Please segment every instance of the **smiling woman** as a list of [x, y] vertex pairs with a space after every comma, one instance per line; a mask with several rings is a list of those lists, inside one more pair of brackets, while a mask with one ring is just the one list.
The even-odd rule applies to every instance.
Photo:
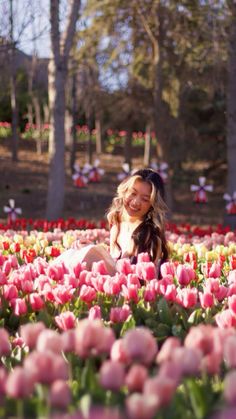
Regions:
[[168, 252], [165, 234], [165, 215], [167, 208], [164, 202], [164, 186], [162, 178], [158, 173], [151, 169], [143, 169], [137, 171], [131, 176], [125, 179], [118, 187], [116, 196], [113, 200], [107, 215], [111, 230], [110, 235], [110, 251], [112, 256], [116, 259], [123, 257], [128, 257], [135, 263], [138, 253], [147, 252], [153, 262], [159, 264], [165, 261], [168, 256]]
[[80, 249], [70, 249], [66, 251], [53, 261], [53, 264], [63, 262], [67, 268], [74, 270], [79, 263], [86, 262], [87, 269], [92, 269], [94, 263], [103, 261], [105, 270], [109, 275], [115, 275], [117, 259], [128, 258], [133, 265], [138, 261], [138, 254], [143, 253], [148, 253], [150, 260], [155, 263], [157, 276], [158, 278], [160, 264], [167, 260], [168, 256], [168, 250], [165, 235], [165, 213], [167, 208], [164, 202], [164, 186], [162, 178], [158, 173], [151, 169], [143, 169], [137, 171], [132, 175], [128, 177], [118, 186], [116, 194], [108, 211], [107, 216], [110, 228], [110, 247], [109, 251], [102, 244], [82, 246]]

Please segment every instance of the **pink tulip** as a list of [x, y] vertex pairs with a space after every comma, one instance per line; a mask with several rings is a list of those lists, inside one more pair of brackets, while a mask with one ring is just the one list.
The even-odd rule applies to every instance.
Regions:
[[6, 300], [10, 301], [17, 298], [18, 296], [18, 291], [15, 285], [11, 284], [8, 284], [3, 286], [3, 295]]
[[129, 391], [132, 392], [136, 391], [138, 392], [142, 392], [143, 387], [146, 380], [148, 376], [148, 373], [147, 368], [142, 365], [137, 364], [133, 364], [130, 368], [125, 378], [125, 383]]
[[139, 289], [141, 285], [140, 284], [139, 276], [137, 274], [133, 273], [127, 275], [127, 280], [125, 284], [125, 285], [130, 286], [131, 284], [136, 285]]
[[146, 365], [150, 364], [154, 359], [157, 353], [158, 349], [156, 341], [151, 332], [148, 328], [142, 327], [138, 327], [140, 328], [131, 329], [126, 332], [123, 338], [123, 342], [124, 350], [128, 358], [130, 358], [132, 362], [138, 362], [142, 363]]
[[176, 271], [176, 276], [178, 281], [180, 285], [184, 286], [188, 285], [191, 281], [195, 279], [196, 275], [194, 270], [190, 267], [187, 265], [178, 265]]
[[59, 304], [65, 304], [69, 302], [72, 298], [74, 293], [74, 289], [70, 286], [67, 286], [59, 284], [53, 289], [53, 293], [55, 300], [55, 302]]
[[162, 280], [157, 281], [156, 288], [157, 295], [158, 294], [164, 295], [166, 292], [168, 285], [173, 285], [173, 277], [169, 275], [161, 279]]
[[231, 295], [233, 296], [229, 296], [228, 299], [228, 306], [230, 311], [233, 317], [234, 316], [236, 315], [236, 295]]
[[95, 355], [105, 353], [109, 353], [115, 339], [115, 336], [113, 330], [104, 326], [100, 320], [83, 319], [79, 321], [76, 330], [76, 345], [75, 350], [78, 355], [82, 357], [86, 357], [90, 355], [90, 354]]
[[[124, 419], [122, 412], [120, 412], [119, 408], [111, 407], [96, 406], [92, 406], [90, 410], [89, 409], [89, 414], [88, 419]], [[68, 419], [83, 419], [86, 417], [83, 417], [79, 415], [81, 414], [76, 412], [74, 416]], [[66, 417], [67, 418], [67, 414]]]
[[217, 326], [221, 328], [235, 327], [236, 325], [236, 316], [231, 314], [233, 313], [228, 309], [225, 310], [216, 314], [215, 319]]
[[220, 286], [220, 282], [219, 278], [207, 278], [205, 281], [205, 287], [207, 291], [212, 293], [214, 294], [219, 291]]
[[37, 257], [34, 261], [34, 266], [38, 275], [45, 274], [46, 269], [48, 266], [48, 264], [45, 259], [41, 258], [42, 257]]
[[31, 293], [29, 296], [29, 302], [33, 311], [39, 311], [43, 308], [45, 304], [43, 300], [39, 294], [35, 292], [36, 293]]
[[97, 294], [93, 287], [89, 287], [91, 286], [82, 285], [79, 296], [81, 300], [87, 303], [91, 303], [92, 301], [96, 299]]
[[24, 346], [24, 342], [22, 338], [18, 336], [14, 338], [13, 337], [12, 344], [12, 348], [18, 347], [21, 348]]
[[105, 283], [108, 276], [106, 275], [100, 275], [96, 276], [92, 276], [89, 280], [88, 282], [87, 279], [85, 285], [93, 287], [97, 292], [104, 292], [104, 283]]
[[231, 370], [233, 371], [228, 372], [225, 378], [224, 383], [224, 397], [227, 402], [231, 404], [235, 404], [236, 402], [236, 370]]
[[219, 291], [215, 292], [215, 296], [218, 301], [221, 301], [225, 299], [228, 294], [228, 288], [226, 286], [222, 285], [220, 285], [218, 290]]
[[10, 273], [12, 268], [10, 260], [5, 260], [2, 266], [2, 272], [6, 275], [8, 276]]
[[56, 265], [49, 265], [46, 271], [46, 273], [53, 281], [57, 282], [61, 280], [62, 280], [64, 274], [64, 270], [62, 265], [58, 264]]
[[0, 286], [7, 284], [7, 277], [5, 273], [1, 271], [0, 272]]
[[166, 379], [163, 375], [159, 377], [157, 375], [156, 377], [147, 379], [145, 383], [144, 384], [143, 395], [148, 396], [152, 395], [157, 396], [158, 400], [158, 406], [162, 406], [167, 405], [170, 401], [176, 389], [176, 381], [166, 377]]
[[74, 265], [73, 266], [72, 272], [78, 280], [79, 276], [80, 278], [80, 274], [84, 268], [84, 264], [79, 262], [78, 262]]
[[139, 298], [138, 293], [138, 289], [137, 285], [132, 284], [128, 286], [122, 285], [122, 293], [125, 299], [125, 300], [129, 301], [133, 300], [136, 303], [138, 303]]
[[145, 395], [137, 393], [134, 393], [127, 397], [125, 402], [126, 404], [126, 409], [128, 414], [128, 418], [131, 419], [153, 419], [155, 415], [158, 410], [158, 400], [157, 396], [152, 394], [153, 395], [145, 394]]
[[34, 386], [34, 380], [33, 382], [32, 377], [28, 372], [28, 371], [21, 367], [17, 366], [10, 372], [6, 382], [6, 393], [9, 397], [14, 398], [22, 398], [29, 397], [31, 394], [33, 390]]
[[155, 301], [156, 297], [156, 293], [155, 290], [152, 285], [150, 287], [150, 283], [148, 283], [145, 288], [144, 291], [143, 295], [144, 301], [148, 302]]
[[149, 281], [155, 278], [156, 278], [157, 272], [156, 273], [156, 268], [153, 262], [140, 262], [136, 264], [136, 266], [135, 270], [138, 277], [146, 281]]
[[63, 331], [74, 328], [75, 326], [76, 321], [74, 313], [69, 311], [65, 311], [67, 312], [62, 312], [60, 315], [56, 316], [55, 317], [55, 321], [60, 330], [64, 330]]
[[38, 337], [40, 333], [44, 330], [45, 330], [45, 326], [43, 322], [39, 322], [35, 323], [28, 323], [20, 327], [20, 335], [22, 338], [24, 342], [29, 348], [30, 350], [34, 348], [35, 348]]
[[205, 291], [204, 293], [200, 292], [199, 293], [199, 298], [201, 306], [204, 309], [212, 307], [214, 303], [214, 299], [213, 295], [209, 292]]
[[167, 285], [164, 295], [166, 300], [169, 301], [174, 301], [176, 300], [177, 290], [175, 285], [174, 284], [171, 284]]
[[202, 360], [202, 353], [199, 349], [195, 348], [184, 347], [180, 347], [173, 350], [172, 359], [176, 364], [180, 366], [183, 375], [196, 375], [199, 373], [201, 360]]
[[116, 266], [116, 270], [120, 273], [124, 273], [122, 274], [128, 275], [128, 274], [133, 272], [133, 270], [129, 259], [127, 258], [123, 258], [118, 260], [117, 259]]
[[220, 262], [213, 262], [213, 263], [211, 267], [210, 266], [209, 277], [219, 278], [221, 275], [221, 267], [219, 263]]
[[223, 351], [224, 359], [229, 368], [235, 368], [236, 366], [236, 335], [232, 335], [232, 336], [227, 337], [224, 343]]
[[110, 355], [111, 360], [120, 362], [126, 364], [130, 363], [130, 359], [125, 351], [123, 339], [117, 339], [113, 344], [111, 348]]
[[208, 374], [213, 375], [219, 374], [220, 372], [222, 360], [222, 358], [221, 354], [214, 351], [212, 351], [212, 352], [203, 357], [201, 361], [201, 370]]
[[161, 265], [160, 270], [162, 278], [163, 277], [167, 276], [169, 275], [173, 277], [175, 276], [175, 266], [173, 262], [166, 262], [162, 264]]
[[183, 307], [188, 308], [194, 307], [197, 303], [197, 289], [195, 288], [181, 288], [183, 289], [178, 289], [177, 294], [176, 301], [183, 306]]
[[185, 347], [199, 350], [205, 355], [212, 352], [213, 348], [213, 327], [209, 325], [200, 324], [200, 325], [191, 328], [188, 334], [185, 339], [184, 343]]
[[28, 371], [33, 377], [35, 382], [45, 384], [49, 384], [58, 379], [67, 380], [69, 375], [68, 364], [62, 356], [57, 354], [47, 350], [43, 352], [33, 351], [27, 356], [24, 361], [24, 369]]
[[36, 347], [39, 352], [50, 351], [54, 353], [60, 353], [62, 349], [62, 346], [61, 335], [54, 330], [49, 329], [46, 329], [42, 330], [38, 337], [36, 345]]
[[93, 262], [92, 267], [92, 273], [94, 274], [107, 275], [108, 273], [105, 262], [104, 260], [101, 260], [97, 262]]
[[21, 298], [18, 298], [11, 300], [11, 306], [12, 304], [14, 314], [17, 316], [23, 315], [27, 313], [27, 306], [25, 301], [26, 300]]
[[68, 383], [63, 380], [57, 380], [52, 383], [52, 384], [49, 391], [49, 400], [51, 405], [58, 408], [65, 409], [67, 408], [71, 401], [71, 392]]
[[75, 329], [71, 329], [64, 331], [61, 335], [62, 347], [62, 351], [65, 352], [75, 352], [75, 344], [76, 340], [75, 333]]
[[33, 291], [33, 289], [34, 285], [32, 280], [28, 280], [26, 281], [21, 281], [21, 290], [25, 293], [29, 293]]
[[227, 281], [228, 279], [228, 284], [236, 284], [236, 269], [232, 270], [228, 273]]
[[160, 380], [162, 376], [165, 379], [170, 379], [176, 387], [180, 384], [183, 373], [183, 369], [181, 363], [177, 360], [173, 359], [169, 359], [161, 364], [158, 373], [158, 377]]
[[79, 284], [79, 278], [74, 275], [70, 273], [71, 274], [64, 274], [63, 280], [63, 284], [68, 287], [77, 288]]
[[108, 295], [116, 295], [120, 293], [121, 287], [119, 283], [116, 279], [112, 277], [108, 277], [105, 281], [103, 285], [104, 292]]
[[7, 330], [3, 328], [0, 328], [0, 357], [3, 356], [7, 356], [10, 354], [11, 350], [11, 345], [9, 339], [9, 334]]
[[121, 363], [116, 361], [108, 360], [104, 362], [103, 363], [99, 372], [99, 382], [102, 387], [108, 390], [117, 391], [124, 385], [125, 377], [125, 372], [124, 365]]
[[146, 262], [150, 262], [150, 258], [149, 253], [145, 252], [141, 252], [143, 253], [139, 253], [137, 257], [137, 263]]
[[95, 305], [91, 307], [88, 314], [88, 319], [93, 320], [97, 319], [101, 320], [102, 317], [101, 310], [100, 306], [96, 305]]
[[228, 287], [227, 293], [227, 297], [234, 295], [236, 295], [236, 283], [231, 283]]
[[127, 320], [127, 319], [131, 313], [130, 307], [126, 304], [121, 307], [112, 307], [110, 311], [110, 321], [114, 323], [121, 323]]
[[0, 369], [0, 396], [1, 398], [4, 394], [5, 396], [6, 386], [7, 376], [7, 372], [5, 368], [1, 366]]
[[168, 337], [164, 342], [158, 354], [157, 353], [156, 361], [159, 363], [161, 363], [171, 359], [174, 349], [180, 347], [181, 345], [181, 344], [180, 340], [176, 337]]

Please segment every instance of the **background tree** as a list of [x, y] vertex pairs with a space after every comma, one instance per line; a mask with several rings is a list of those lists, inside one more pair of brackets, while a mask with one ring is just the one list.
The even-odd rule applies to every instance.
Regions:
[[49, 140], [51, 145], [50, 150], [50, 168], [48, 185], [47, 204], [46, 217], [50, 219], [61, 217], [63, 211], [65, 191], [65, 163], [64, 159], [65, 155], [65, 89], [68, 70], [68, 66], [69, 54], [72, 47], [80, 6], [80, 0], [69, 0], [68, 18], [64, 31], [60, 31], [59, 0], [50, 0], [51, 44], [51, 55], [49, 65], [49, 95], [50, 117], [50, 125], [51, 127]]

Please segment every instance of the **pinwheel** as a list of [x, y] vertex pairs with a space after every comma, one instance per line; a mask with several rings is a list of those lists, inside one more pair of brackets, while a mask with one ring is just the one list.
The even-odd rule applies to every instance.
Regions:
[[99, 158], [98, 160], [97, 158], [94, 162], [93, 166], [87, 163], [85, 164], [84, 169], [87, 174], [88, 178], [88, 181], [94, 183], [100, 182], [101, 178], [104, 174], [104, 170], [101, 168], [99, 168], [100, 162]]
[[73, 182], [74, 180], [74, 185], [79, 188], [86, 187], [86, 186], [88, 182], [88, 178], [84, 169], [84, 167], [82, 170], [77, 162], [74, 166], [75, 173], [72, 176]]
[[118, 180], [121, 181], [125, 179], [127, 177], [132, 174], [133, 171], [131, 169], [129, 164], [128, 163], [124, 163], [122, 166], [122, 172], [117, 175]]
[[190, 189], [195, 192], [193, 200], [197, 203], [206, 203], [207, 201], [207, 196], [206, 192], [208, 191], [209, 192], [213, 191], [213, 186], [211, 185], [206, 185], [206, 178], [202, 176], [203, 177], [199, 177], [199, 185], [191, 185]]
[[159, 173], [165, 183], [167, 180], [168, 176], [167, 172], [166, 172], [168, 168], [168, 164], [166, 162], [162, 162], [158, 163], [155, 161], [153, 161], [150, 166], [151, 166], [151, 168]]
[[227, 202], [226, 207], [227, 213], [231, 215], [236, 215], [236, 191], [234, 191], [232, 195], [232, 196], [227, 193], [224, 194], [223, 197]]
[[22, 212], [21, 208], [15, 208], [15, 200], [13, 199], [9, 199], [9, 206], [4, 206], [3, 208], [4, 212], [6, 212], [8, 216], [8, 222], [15, 222], [17, 218], [18, 215], [22, 214]]

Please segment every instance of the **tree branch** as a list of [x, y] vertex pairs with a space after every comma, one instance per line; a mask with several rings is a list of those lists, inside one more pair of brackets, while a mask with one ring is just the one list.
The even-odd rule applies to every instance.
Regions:
[[79, 0], [70, 0], [70, 9], [67, 20], [66, 28], [62, 35], [61, 49], [61, 53], [67, 60], [67, 58], [69, 54], [72, 43], [75, 30], [75, 28], [78, 17], [81, 1]]

